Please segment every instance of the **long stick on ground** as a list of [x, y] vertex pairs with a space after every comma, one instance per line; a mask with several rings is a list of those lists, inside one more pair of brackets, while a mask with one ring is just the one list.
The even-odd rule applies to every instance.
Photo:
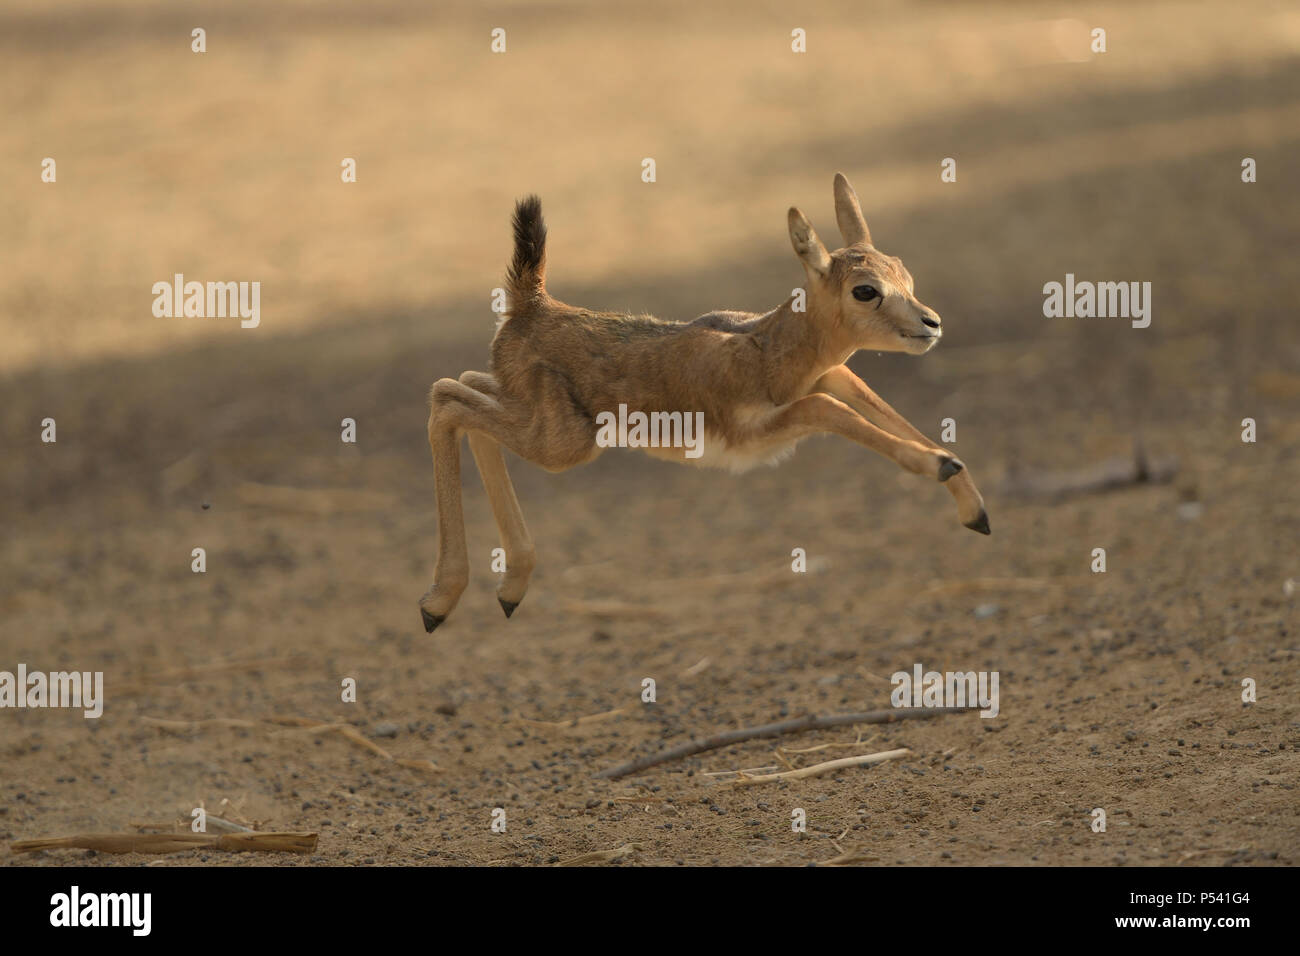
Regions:
[[1119, 457], [1105, 460], [1093, 466], [1075, 468], [1067, 472], [1046, 473], [1036, 469], [1033, 473], [1020, 472], [1014, 473], [1005, 479], [1002, 486], [1002, 495], [1053, 500], [1073, 495], [1104, 492], [1135, 485], [1169, 483], [1178, 473], [1178, 458], [1148, 459], [1141, 439], [1135, 439], [1132, 457]]
[[822, 716], [810, 715], [785, 721], [724, 732], [700, 740], [696, 740], [599, 772], [596, 777], [606, 779], [617, 779], [662, 763], [745, 741], [813, 730], [857, 724], [871, 724], [890, 723], [908, 719], [923, 719], [976, 710], [975, 706], [944, 708], [903, 708], [866, 712]]
[[10, 845], [13, 852], [20, 853], [62, 848], [90, 849], [108, 853], [141, 853], [164, 854], [199, 848], [232, 852], [246, 851], [312, 853], [316, 848], [318, 836], [315, 832], [251, 832], [247, 833], [215, 834], [81, 834], [75, 836], [18, 841]]
[[907, 747], [883, 752], [843, 758], [824, 762], [798, 769], [777, 773], [751, 776], [743, 775], [731, 782], [732, 786], [739, 787], [788, 780], [795, 780], [824, 774], [851, 767], [870, 765], [901, 757], [911, 753]]

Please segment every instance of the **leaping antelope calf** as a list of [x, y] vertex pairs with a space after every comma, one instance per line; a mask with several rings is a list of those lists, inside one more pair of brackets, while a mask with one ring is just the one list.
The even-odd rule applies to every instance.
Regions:
[[834, 181], [837, 222], [846, 246], [829, 254], [806, 217], [795, 207], [788, 211], [789, 235], [807, 277], [805, 311], [794, 310], [795, 296], [767, 314], [715, 310], [688, 323], [581, 309], [551, 299], [545, 288], [545, 229], [537, 196], [518, 202], [513, 221], [515, 248], [507, 279], [508, 311], [491, 344], [491, 373], [467, 371], [458, 380], [443, 378], [432, 386], [428, 433], [435, 469], [439, 553], [432, 586], [419, 601], [426, 631], [432, 632], [454, 608], [468, 581], [468, 562], [460, 488], [460, 436], [465, 432], [498, 525], [507, 568], [497, 592], [507, 618], [522, 600], [535, 564], [534, 548], [505, 465], [501, 446], [553, 473], [592, 461], [604, 449], [597, 417], [625, 406], [629, 413], [703, 413], [703, 448], [649, 447], [647, 453], [673, 461], [742, 470], [786, 458], [802, 438], [818, 432], [841, 435], [887, 457], [905, 470], [947, 483], [964, 526], [988, 535], [990, 527], [981, 496], [962, 462], [929, 440], [878, 396], [843, 363], [860, 348], [923, 355], [942, 337], [940, 317], [913, 296], [913, 279], [900, 260], [874, 248], [857, 196], [842, 173]]

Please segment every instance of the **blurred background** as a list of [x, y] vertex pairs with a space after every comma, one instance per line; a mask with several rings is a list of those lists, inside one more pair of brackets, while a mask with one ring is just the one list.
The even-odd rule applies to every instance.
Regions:
[[[463, 801], [503, 752], [427, 710], [440, 699], [479, 715], [586, 712], [614, 706], [649, 666], [712, 660], [672, 718], [693, 726], [771, 716], [772, 709], [883, 702], [888, 685], [841, 686], [838, 675], [937, 658], [1031, 673], [1048, 699], [1073, 698], [1086, 674], [1095, 701], [1062, 720], [1120, 730], [1132, 685], [1159, 686], [1204, 717], [1196, 690], [1251, 661], [1294, 688], [1287, 632], [1300, 503], [1291, 481], [1299, 436], [1300, 11], [1294, 3], [740, 3], [92, 2], [8, 1], [0, 12], [0, 649], [4, 660], [106, 670], [111, 701], [95, 735], [66, 715], [4, 714], [10, 795], [59, 766], [105, 774], [108, 749], [153, 741], [132, 716], [337, 710], [337, 674], [369, 675], [363, 713], [413, 722], [409, 748], [458, 768]], [[716, 308], [767, 311], [803, 281], [784, 226], [790, 204], [836, 241], [830, 181], [839, 169], [855, 184], [877, 245], [908, 264], [919, 298], [945, 317], [944, 343], [926, 357], [857, 355], [852, 367], [932, 438], [953, 417], [961, 455], [985, 493], [995, 534], [987, 540], [961, 529], [947, 494], [844, 442], [809, 440], [787, 466], [741, 477], [683, 469], [621, 452], [559, 477], [510, 461], [542, 565], [508, 630], [492, 597], [495, 529], [468, 455], [464, 465], [472, 583], [449, 625], [426, 639], [415, 606], [433, 571], [435, 523], [424, 397], [433, 380], [486, 366], [516, 196], [540, 193], [550, 228], [549, 291], [572, 304], [685, 319]], [[240, 789], [280, 823], [313, 824], [285, 812], [260, 771], [169, 740], [96, 809], [50, 785], [21, 832], [120, 823], [149, 806], [193, 800], [182, 766], [221, 767], [209, 795]], [[1000, 493], [1014, 473], [1073, 473], [1129, 451], [1135, 436], [1181, 465], [1173, 484], [1053, 503]], [[230, 319], [154, 318], [152, 285], [180, 273], [192, 281], [260, 281], [260, 327]], [[1065, 278], [1152, 283], [1153, 321], [1044, 318], [1042, 286]], [[113, 684], [171, 668], [303, 652], [312, 664], [202, 684], [174, 683], [113, 703]], [[917, 598], [935, 583], [1086, 575], [1091, 548], [1107, 547], [1112, 573], [1075, 585]], [[795, 546], [827, 568], [775, 601], [752, 578], [787, 567]], [[1043, 724], [1024, 728], [1023, 748], [1073, 759]], [[1293, 811], [1261, 839], [1253, 831], [1226, 843], [1277, 848], [1296, 825]], [[1113, 698], [1088, 655], [1113, 651]], [[1039, 771], [1003, 754], [1003, 785]], [[996, 851], [1014, 859], [1032, 843], [1056, 840], [1041, 830]], [[644, 580], [713, 582], [713, 587], [643, 591]], [[1238, 790], [1227, 763], [1203, 792]], [[358, 444], [339, 442], [342, 418], [356, 419]], [[907, 860], [929, 860], [929, 846], [898, 843]], [[1240, 442], [1244, 417], [1258, 421], [1259, 444]], [[206, 575], [189, 571], [195, 546], [209, 552]], [[57, 420], [57, 444], [40, 443], [44, 418]], [[1242, 183], [1242, 158], [1257, 161], [1258, 183]], [[340, 182], [343, 159], [356, 159], [357, 183]], [[57, 183], [41, 182], [43, 158], [57, 161]], [[206, 30], [206, 53], [190, 52], [193, 28]], [[1107, 53], [1092, 53], [1092, 29], [1105, 29]], [[793, 29], [806, 30], [807, 53], [791, 52]], [[939, 179], [946, 157], [956, 159], [956, 183]], [[656, 160], [657, 182], [640, 180], [645, 157]], [[490, 52], [496, 27], [506, 30], [506, 53]], [[1151, 863], [1174, 851], [1153, 836]]]

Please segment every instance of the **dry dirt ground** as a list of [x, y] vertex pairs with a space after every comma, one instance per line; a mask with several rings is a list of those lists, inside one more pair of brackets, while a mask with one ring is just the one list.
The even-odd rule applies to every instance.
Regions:
[[[1300, 19], [1291, 4], [887, 4], [871, 23], [857, 4], [618, 10], [582, 3], [428, 12], [424, 4], [178, 7], [160, 3], [29, 5], [0, 13], [0, 330], [5, 344], [0, 389], [0, 669], [104, 671], [107, 705], [97, 721], [65, 711], [0, 710], [0, 860], [9, 865], [546, 864], [635, 845], [611, 865], [800, 865], [850, 855], [863, 864], [1295, 864], [1299, 845], [1300, 652], [1293, 582], [1300, 578], [1300, 339], [1294, 331], [1300, 210]], [[955, 418], [958, 451], [984, 489], [994, 535], [965, 531], [946, 492], [840, 440], [810, 439], [786, 465], [738, 476], [674, 467], [622, 450], [561, 476], [510, 460], [541, 562], [524, 603], [507, 621], [494, 600], [494, 524], [468, 455], [464, 465], [472, 583], [449, 622], [426, 636], [416, 606], [433, 570], [436, 525], [425, 419], [429, 383], [485, 364], [514, 195], [541, 192], [552, 228], [551, 291], [568, 302], [687, 318], [713, 308], [771, 309], [803, 279], [784, 230], [792, 202], [832, 236], [831, 174], [854, 178], [879, 245], [907, 261], [921, 298], [945, 316], [945, 342], [924, 359], [861, 353], [852, 366], [925, 432]], [[597, 771], [694, 736], [798, 715], [888, 708], [892, 672], [924, 668], [999, 671], [1002, 710], [739, 744], [609, 783]], [[10, 841], [186, 819], [195, 806], [266, 829], [319, 831], [316, 855], [9, 853]], [[1179, 457], [1175, 481], [1047, 502], [1011, 493], [1007, 476], [1069, 473], [1126, 451], [1139, 432], [1154, 455]], [[151, 284], [173, 275], [263, 282], [262, 326], [152, 317]], [[1153, 324], [1043, 318], [1041, 286], [1066, 275], [1153, 283]], [[735, 789], [719, 771], [790, 765], [904, 747], [906, 759], [794, 782]], [[398, 760], [432, 760], [437, 771], [403, 766], [339, 736], [266, 723], [285, 716], [347, 722]], [[1109, 53], [1086, 51], [1091, 26], [1108, 28]], [[488, 31], [506, 26], [509, 52], [492, 58]], [[193, 25], [207, 26], [208, 54], [188, 51]], [[358, 157], [359, 182], [338, 182], [343, 156]], [[808, 29], [809, 53], [789, 53], [791, 28]], [[58, 183], [38, 182], [43, 156], [58, 159]], [[940, 183], [939, 160], [958, 158], [958, 182]], [[644, 156], [657, 158], [659, 182], [640, 182]], [[1244, 156], [1258, 161], [1259, 182], [1240, 182]], [[342, 418], [357, 421], [358, 443], [340, 443]], [[57, 444], [39, 441], [43, 418], [57, 420]], [[790, 571], [792, 549], [807, 551], [809, 572]], [[1093, 548], [1106, 549], [1107, 572], [1090, 572]], [[191, 573], [194, 547], [206, 548], [207, 572]], [[657, 702], [639, 701], [644, 677], [656, 681]]]

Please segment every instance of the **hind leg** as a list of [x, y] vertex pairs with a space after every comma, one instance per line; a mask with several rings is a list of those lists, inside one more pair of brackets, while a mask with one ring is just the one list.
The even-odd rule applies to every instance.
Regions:
[[428, 426], [428, 434], [435, 474], [435, 495], [438, 518], [438, 554], [432, 585], [420, 600], [421, 614], [426, 632], [431, 632], [440, 625], [458, 601], [468, 582], [468, 567], [460, 481], [460, 431], [445, 426], [442, 399], [437, 393], [438, 382], [431, 393], [432, 405]]
[[[493, 511], [506, 561], [506, 573], [498, 589], [498, 600], [508, 618], [524, 597], [535, 562], [535, 550], [509, 476], [501, 446], [484, 432], [468, 431], [468, 442]], [[459, 382], [489, 396], [498, 396], [501, 388], [493, 377], [485, 373], [470, 371], [461, 375]]]
[[497, 594], [508, 616], [522, 598], [534, 563], [534, 550], [506, 470], [501, 444], [549, 471], [560, 471], [589, 460], [595, 455], [595, 426], [575, 410], [561, 380], [547, 372], [538, 377], [535, 400], [523, 401], [502, 395], [496, 381], [481, 373], [466, 373], [461, 380], [439, 379], [431, 391], [433, 409], [429, 422], [429, 439], [434, 458], [439, 526], [439, 554], [432, 586], [419, 603], [427, 631], [437, 628], [456, 604], [468, 581], [468, 563], [459, 479], [459, 435], [466, 431], [490, 500], [507, 555], [507, 574]]
[[506, 617], [510, 617], [523, 598], [536, 562], [535, 550], [510, 479], [500, 444], [480, 431], [469, 431], [468, 441], [491, 505], [505, 555], [506, 569], [504, 577], [498, 588], [498, 598]]

